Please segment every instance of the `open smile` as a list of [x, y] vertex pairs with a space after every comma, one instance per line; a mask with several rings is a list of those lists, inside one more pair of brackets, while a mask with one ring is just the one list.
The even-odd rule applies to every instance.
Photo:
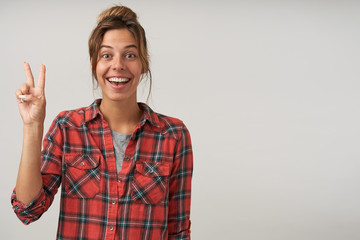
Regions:
[[112, 78], [107, 78], [105, 79], [113, 85], [117, 86], [125, 84], [131, 80], [130, 78], [116, 77], [110, 77]]

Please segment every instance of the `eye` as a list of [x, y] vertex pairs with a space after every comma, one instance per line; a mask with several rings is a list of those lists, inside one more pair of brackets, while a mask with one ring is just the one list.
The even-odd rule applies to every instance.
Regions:
[[111, 55], [109, 54], [102, 54], [101, 57], [105, 59], [107, 59], [111, 57]]
[[125, 57], [131, 59], [132, 58], [136, 58], [136, 55], [132, 53], [129, 53], [125, 55]]

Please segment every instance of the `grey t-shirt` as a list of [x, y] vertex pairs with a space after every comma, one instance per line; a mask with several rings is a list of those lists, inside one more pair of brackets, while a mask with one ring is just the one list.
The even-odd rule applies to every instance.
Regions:
[[131, 136], [131, 134], [122, 134], [111, 130], [113, 141], [114, 148], [115, 152], [115, 156], [117, 172], [118, 174], [121, 170], [126, 148]]

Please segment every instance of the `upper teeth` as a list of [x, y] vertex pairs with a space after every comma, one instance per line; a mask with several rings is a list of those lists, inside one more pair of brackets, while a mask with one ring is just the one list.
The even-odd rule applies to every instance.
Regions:
[[110, 78], [107, 80], [114, 82], [126, 82], [130, 79], [126, 78]]

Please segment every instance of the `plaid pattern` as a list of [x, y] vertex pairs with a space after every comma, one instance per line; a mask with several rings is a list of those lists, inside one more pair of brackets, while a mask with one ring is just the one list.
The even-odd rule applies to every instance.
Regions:
[[164, 239], [190, 239], [190, 218], [191, 182], [193, 167], [192, 150], [189, 132], [185, 126], [180, 120], [155, 113], [146, 104], [138, 103], [144, 111], [143, 118], [136, 128], [126, 149], [122, 170], [117, 174], [111, 131], [98, 108], [101, 100], [97, 100], [88, 107], [60, 113], [53, 122], [43, 142], [41, 171], [43, 179], [43, 188], [37, 197], [27, 206], [16, 199], [15, 188], [12, 197], [13, 210], [24, 224], [28, 224], [36, 220], [49, 208], [61, 183], [61, 201], [57, 239], [128, 239], [132, 240], [143, 239], [155, 240]]

